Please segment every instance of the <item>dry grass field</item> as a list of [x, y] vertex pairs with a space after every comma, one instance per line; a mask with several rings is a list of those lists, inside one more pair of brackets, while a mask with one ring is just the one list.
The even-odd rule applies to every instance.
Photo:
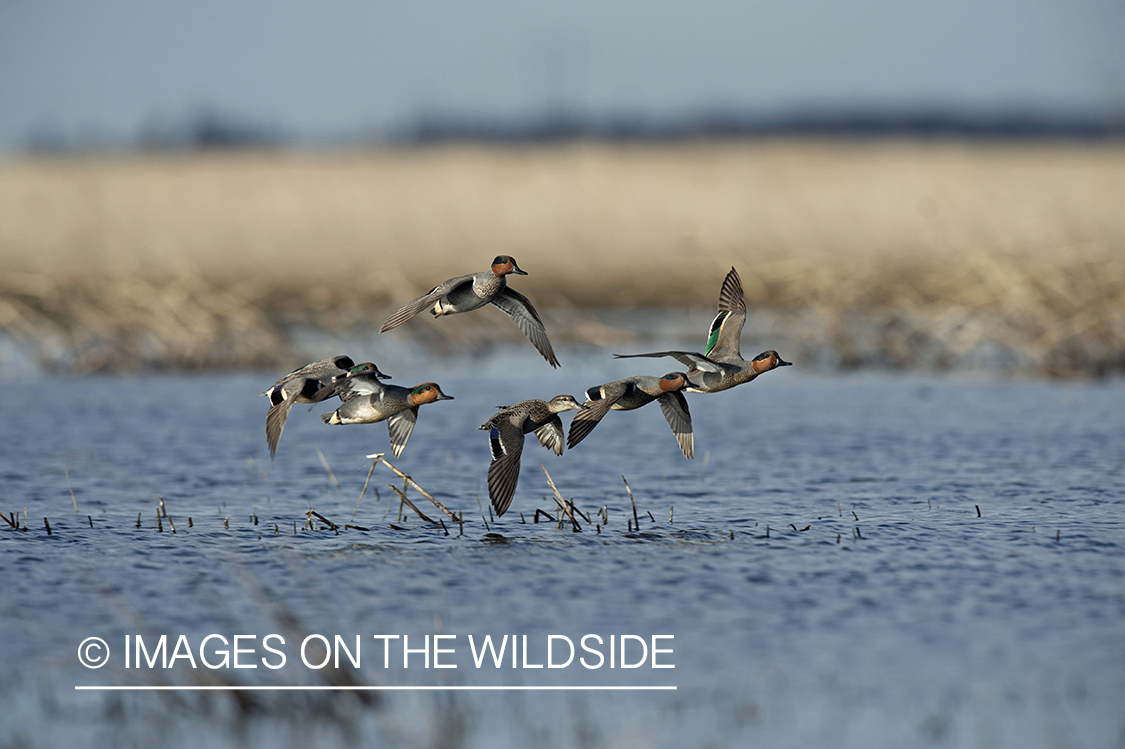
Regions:
[[[35, 347], [44, 365], [83, 369], [273, 365], [292, 361], [290, 331], [293, 324], [376, 327], [392, 308], [452, 275], [484, 269], [495, 254], [511, 253], [530, 274], [517, 283], [551, 319], [573, 323], [561, 340], [595, 339], [605, 327], [586, 322], [601, 308], [712, 306], [723, 274], [734, 264], [742, 274], [751, 308], [787, 320], [783, 335], [797, 347], [830, 349], [834, 364], [953, 367], [987, 343], [1024, 368], [1059, 374], [1125, 372], [1125, 144], [761, 140], [644, 145], [588, 143], [527, 147], [460, 145], [350, 152], [221, 153], [14, 159], [0, 165], [0, 329]], [[424, 336], [488, 334], [476, 320], [417, 325]]]

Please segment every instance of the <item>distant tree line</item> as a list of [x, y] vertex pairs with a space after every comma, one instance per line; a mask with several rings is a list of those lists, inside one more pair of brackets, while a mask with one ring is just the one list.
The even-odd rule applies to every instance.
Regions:
[[521, 119], [466, 117], [448, 113], [424, 115], [409, 123], [386, 131], [370, 130], [318, 139], [292, 137], [279, 127], [256, 124], [251, 119], [208, 111], [174, 124], [154, 124], [144, 127], [136, 138], [122, 140], [88, 134], [66, 135], [47, 127], [32, 132], [27, 141], [27, 149], [34, 153], [66, 153], [114, 149], [119, 150], [180, 151], [281, 148], [298, 145], [403, 145], [458, 141], [494, 143], [544, 143], [582, 139], [652, 142], [698, 139], [730, 139], [789, 136], [856, 138], [910, 137], [919, 138], [1104, 140], [1125, 138], [1125, 115], [1113, 119], [1018, 112], [995, 115], [965, 114], [937, 110], [904, 113], [863, 111], [845, 112], [814, 112], [769, 116], [734, 113], [714, 113], [679, 119], [637, 116], [598, 119], [561, 113]]

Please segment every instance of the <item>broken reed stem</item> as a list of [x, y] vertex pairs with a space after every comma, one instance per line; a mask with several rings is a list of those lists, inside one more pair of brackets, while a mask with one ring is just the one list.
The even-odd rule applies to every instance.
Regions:
[[581, 528], [575, 519], [573, 514], [566, 501], [558, 490], [544, 465], [540, 465], [545, 474], [549, 485], [554, 493], [556, 501], [569, 518], [572, 524], [573, 532], [580, 532]]
[[[14, 529], [18, 530], [18, 523], [11, 519], [6, 515], [0, 512], [0, 516]], [[16, 516], [13, 514], [13, 519]]]
[[[428, 499], [440, 510], [453, 521], [457, 521], [457, 516], [449, 510], [440, 502], [427, 492], [410, 477], [402, 472], [383, 458], [383, 453], [366, 455], [367, 458], [377, 462], [381, 462], [402, 478], [411, 486]], [[398, 492], [401, 498], [405, 495], [401, 492]]]
[[335, 523], [314, 510], [309, 510], [306, 514], [307, 519], [314, 517], [322, 521], [335, 531], [338, 529]]
[[50, 527], [48, 519], [44, 516], [44, 520], [46, 531], [48, 536], [52, 535], [51, 527]]
[[326, 471], [328, 476], [335, 485], [337, 490], [341, 490], [341, 486], [328, 463], [320, 448], [317, 448], [316, 451], [321, 462]]
[[75, 515], [79, 512], [69, 473], [68, 467], [64, 467], [64, 470], [68, 484], [68, 488], [72, 499]]
[[634, 525], [639, 531], [639, 520], [637, 515], [637, 511], [634, 499], [633, 494], [625, 477], [622, 474], [622, 478], [628, 493], [632, 505]]
[[400, 502], [406, 505], [411, 509], [424, 521], [437, 527], [438, 523], [428, 517], [417, 508], [406, 496], [403, 492], [396, 487], [390, 484], [386, 484], [400, 497]]

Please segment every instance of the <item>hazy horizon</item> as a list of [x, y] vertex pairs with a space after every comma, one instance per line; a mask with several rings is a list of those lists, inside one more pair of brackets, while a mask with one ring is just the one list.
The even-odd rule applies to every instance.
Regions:
[[529, 6], [509, 0], [464, 5], [446, 1], [417, 6], [335, 0], [312, 7], [294, 2], [210, 1], [187, 5], [108, 0], [79, 4], [0, 2], [0, 151], [21, 151], [38, 137], [127, 145], [211, 118], [308, 143], [395, 136], [429, 120], [524, 123], [563, 117], [582, 123], [680, 123], [722, 114], [767, 120], [796, 116], [867, 113], [892, 115], [931, 114], [984, 118], [1012, 115], [1120, 123], [1125, 116], [1125, 8], [1109, 0], [1028, 4], [1007, 0], [982, 5], [964, 0], [945, 4], [818, 1], [803, 6], [618, 2], [610, 6], [585, 0], [560, 6]]

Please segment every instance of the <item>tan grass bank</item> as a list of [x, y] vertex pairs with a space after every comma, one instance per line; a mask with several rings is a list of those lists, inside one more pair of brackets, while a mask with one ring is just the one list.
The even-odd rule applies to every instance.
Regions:
[[[901, 335], [946, 340], [949, 354], [928, 364], [949, 367], [984, 339], [1010, 348], [1038, 369], [1062, 372], [1121, 371], [1125, 362], [1125, 144], [766, 141], [663, 145], [580, 144], [519, 148], [462, 145], [349, 153], [250, 153], [14, 160], [0, 165], [0, 327], [40, 348], [43, 357], [68, 356], [78, 368], [129, 367], [139, 363], [196, 366], [289, 362], [288, 325], [295, 322], [334, 326], [377, 324], [390, 309], [451, 275], [483, 269], [496, 254], [511, 253], [530, 274], [517, 283], [540, 307], [581, 319], [585, 308], [712, 305], [722, 276], [732, 264], [741, 270], [751, 307], [788, 313], [805, 322], [785, 334], [838, 350], [836, 362], [862, 364], [869, 359], [848, 321], [860, 319], [884, 332], [909, 320]], [[917, 365], [906, 349], [883, 359], [896, 367]], [[892, 351], [904, 342], [876, 337], [870, 348]], [[468, 321], [441, 327], [443, 333], [476, 328]]]

